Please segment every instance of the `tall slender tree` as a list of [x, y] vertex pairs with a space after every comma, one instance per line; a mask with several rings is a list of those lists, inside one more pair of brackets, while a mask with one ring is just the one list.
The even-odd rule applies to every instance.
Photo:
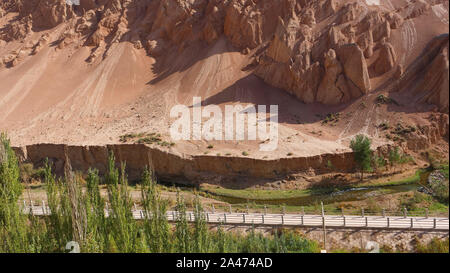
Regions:
[[363, 179], [365, 170], [366, 171], [370, 171], [372, 167], [371, 165], [372, 152], [370, 148], [371, 146], [371, 141], [367, 136], [363, 135], [358, 135], [353, 139], [351, 140], [350, 147], [353, 150], [355, 161], [361, 173], [361, 182]]

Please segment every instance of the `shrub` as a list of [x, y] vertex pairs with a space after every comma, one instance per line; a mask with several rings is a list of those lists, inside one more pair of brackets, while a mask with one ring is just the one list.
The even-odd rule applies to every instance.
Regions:
[[446, 240], [441, 240], [435, 237], [427, 244], [422, 244], [419, 242], [416, 247], [416, 251], [419, 253], [449, 253], [449, 238], [444, 239]]
[[382, 95], [377, 96], [376, 101], [377, 104], [390, 104], [392, 103], [396, 105], [400, 105], [395, 100], [389, 97], [384, 96], [386, 95], [380, 94]]
[[395, 148], [389, 151], [389, 160], [391, 167], [393, 167], [398, 163], [400, 162], [401, 156], [399, 151], [399, 147], [397, 145]]

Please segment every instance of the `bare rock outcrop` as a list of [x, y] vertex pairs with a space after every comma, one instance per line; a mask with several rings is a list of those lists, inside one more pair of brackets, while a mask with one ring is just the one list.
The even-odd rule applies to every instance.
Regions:
[[252, 4], [246, 5], [242, 5], [236, 1], [236, 3], [233, 3], [227, 8], [224, 25], [224, 33], [230, 40], [233, 45], [238, 48], [254, 48], [261, 44], [262, 40], [262, 16], [260, 12], [254, 9]]
[[345, 74], [348, 80], [358, 88], [361, 93], [361, 95], [367, 93], [371, 88], [370, 78], [366, 62], [363, 51], [355, 44], [348, 44], [338, 48], [337, 55], [343, 66]]
[[331, 49], [326, 53], [324, 67], [325, 65], [325, 74], [320, 85], [318, 89], [317, 96], [317, 101], [326, 104], [337, 104], [341, 102], [344, 94], [340, 88], [336, 85], [339, 81], [339, 79], [342, 75], [343, 69], [341, 64], [337, 58], [334, 50]]
[[288, 63], [291, 58], [295, 46], [297, 42], [297, 32], [300, 28], [300, 24], [297, 17], [294, 15], [286, 24], [280, 16], [277, 30], [271, 43], [267, 51], [267, 56], [271, 58], [275, 61], [281, 63]]
[[423, 0], [418, 0], [407, 4], [408, 5], [403, 8], [402, 9], [403, 17], [406, 19], [410, 19], [418, 17], [427, 11], [430, 10], [431, 6], [430, 4]]
[[[92, 63], [108, 58], [108, 51], [113, 43], [130, 42], [136, 50], [146, 49], [147, 54], [163, 62], [175, 52], [180, 54], [188, 47], [213, 46], [222, 36], [239, 52], [248, 56], [252, 72], [272, 86], [284, 89], [306, 103], [340, 104], [362, 96], [372, 89], [371, 75], [396, 78], [403, 87], [403, 78], [410, 78], [407, 67], [398, 60], [404, 45], [400, 48], [398, 39], [405, 39], [401, 33], [407, 21], [427, 14], [433, 6], [443, 1], [411, 1], [396, 9], [380, 6], [368, 5], [365, 1], [305, 0], [285, 0], [273, 1], [251, 0], [157, 0], [149, 1], [127, 0], [80, 0], [80, 5], [68, 5], [65, 0], [4, 0], [0, 5], [1, 14], [12, 12], [17, 13], [15, 19], [8, 22], [0, 30], [0, 41], [23, 41], [24, 45], [39, 31], [58, 32], [50, 38], [34, 43], [30, 55], [38, 55], [41, 50], [50, 44], [56, 44], [59, 51], [70, 47], [90, 47], [91, 55], [85, 61]], [[424, 75], [427, 79], [420, 87], [430, 93], [421, 101], [440, 105], [441, 110], [447, 110], [445, 93], [449, 89], [444, 86], [448, 79], [448, 59], [442, 51]], [[11, 52], [0, 57], [2, 67], [13, 67], [21, 62], [28, 50], [17, 53]], [[385, 73], [394, 69], [396, 73]]]
[[437, 106], [439, 111], [446, 113], [449, 113], [449, 60], [448, 56], [449, 50], [449, 34], [445, 34], [434, 38], [427, 46], [424, 51], [405, 71], [398, 84], [400, 91], [409, 92], [415, 97], [417, 102], [425, 102], [433, 104]]
[[33, 21], [33, 27], [38, 29], [43, 28], [52, 28], [63, 22], [67, 19], [72, 15], [71, 6], [67, 5], [66, 0], [31, 0], [27, 1], [18, 1], [18, 8], [19, 14], [23, 17], [30, 15], [32, 15]]
[[32, 32], [32, 21], [31, 16], [26, 16], [17, 21], [12, 22], [12, 23], [7, 25], [0, 34], [0, 39], [5, 41], [8, 42], [15, 40], [19, 40], [23, 39]]
[[419, 126], [416, 130], [403, 134], [406, 141], [406, 146], [409, 150], [416, 151], [421, 151], [428, 149], [432, 145], [438, 143], [439, 140], [444, 139], [448, 142], [449, 132], [449, 115], [440, 113], [442, 114], [431, 114], [428, 119], [430, 124]]
[[[344, 67], [337, 57], [336, 52], [331, 48], [326, 54], [324, 58], [325, 74], [318, 88], [317, 95], [317, 101], [324, 104], [333, 105], [347, 102], [352, 99], [360, 96], [367, 91], [365, 91], [358, 88], [351, 79], [347, 78], [344, 73]], [[350, 68], [353, 64], [350, 61], [346, 66]], [[352, 72], [348, 72], [350, 76]], [[341, 56], [343, 59], [345, 56]], [[363, 63], [359, 64], [363, 66]], [[370, 86], [366, 88], [370, 88]]]
[[396, 65], [397, 56], [396, 55], [394, 47], [389, 43], [385, 41], [383, 41], [380, 49], [378, 58], [374, 64], [374, 70], [377, 75], [380, 75], [392, 70]]
[[448, 113], [449, 111], [449, 55], [448, 57], [449, 49], [449, 44], [448, 39], [446, 43], [442, 47], [438, 54], [431, 63], [427, 69], [426, 73], [422, 82], [417, 88], [429, 93], [421, 100], [423, 101], [434, 104], [439, 106], [440, 111]]

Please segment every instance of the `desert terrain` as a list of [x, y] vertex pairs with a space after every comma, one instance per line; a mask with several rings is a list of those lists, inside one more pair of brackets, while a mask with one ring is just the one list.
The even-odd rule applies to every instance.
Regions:
[[[449, 101], [449, 0], [1, 0], [0, 6], [0, 182], [14, 190], [4, 192], [3, 203], [11, 203], [11, 211], [19, 211], [21, 205], [48, 204], [56, 217], [81, 221], [76, 205], [84, 198], [97, 200], [85, 207], [89, 215], [92, 205], [100, 211], [128, 211], [142, 207], [147, 212], [152, 201], [152, 212], [183, 209], [225, 213], [245, 213], [355, 215], [448, 217]], [[194, 132], [200, 127], [201, 138], [175, 139], [170, 128], [180, 120], [171, 113], [181, 104], [193, 117], [199, 106], [224, 112], [231, 106], [242, 106], [241, 113], [262, 105], [267, 107], [256, 119], [244, 118], [243, 139], [226, 140], [227, 134], [235, 132], [221, 115], [216, 121], [207, 115], [181, 122]], [[391, 247], [382, 251], [425, 251], [415, 233], [379, 239]], [[364, 251], [362, 232], [350, 238], [345, 231], [330, 235], [333, 251]], [[116, 245], [109, 243], [102, 245], [90, 240], [84, 252], [172, 251], [156, 246]], [[61, 251], [62, 247], [51, 242], [0, 245], [1, 251]], [[350, 143], [361, 135], [370, 140], [366, 167]], [[128, 225], [134, 231], [134, 218], [129, 215], [117, 222], [109, 217], [106, 231]], [[27, 226], [24, 218], [11, 221], [0, 237], [6, 238], [20, 229], [17, 223]], [[262, 150], [260, 146], [273, 142], [266, 130], [277, 127], [275, 150]], [[432, 237], [446, 240], [433, 247], [448, 249], [448, 233], [443, 236], [430, 233], [424, 242], [429, 243]], [[261, 124], [270, 126], [255, 140], [250, 137], [250, 129]], [[206, 136], [211, 133], [206, 125], [219, 125], [221, 138], [209, 140]], [[73, 226], [66, 231], [83, 242], [82, 226]], [[70, 205], [73, 215], [58, 215], [58, 207]], [[169, 225], [158, 217], [163, 231], [169, 234]], [[311, 232], [312, 241], [320, 241], [321, 232]], [[279, 107], [275, 115], [269, 111], [271, 105]], [[37, 228], [35, 234], [48, 232]]]
[[408, 1], [400, 0], [360, 1], [255, 1], [99, 1], [81, 0], [80, 5], [68, 5], [63, 1], [7, 1], [0, 4], [0, 130], [7, 132], [15, 146], [43, 143], [83, 145], [121, 144], [121, 135], [158, 133], [164, 141], [171, 142], [169, 128], [174, 119], [169, 116], [171, 107], [178, 104], [192, 106], [193, 96], [203, 97], [202, 107], [210, 104], [279, 105], [279, 146], [275, 152], [262, 152], [258, 150], [259, 141], [180, 141], [169, 147], [153, 146], [179, 154], [241, 156], [244, 150], [249, 157], [264, 159], [316, 155], [349, 151], [348, 144], [351, 137], [361, 133], [372, 136], [374, 147], [395, 143], [388, 130], [380, 125], [426, 128], [402, 136], [403, 148], [415, 151], [434, 146], [446, 153], [448, 149], [448, 1]]

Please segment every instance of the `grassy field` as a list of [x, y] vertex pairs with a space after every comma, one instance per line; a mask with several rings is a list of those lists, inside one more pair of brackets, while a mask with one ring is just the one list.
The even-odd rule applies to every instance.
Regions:
[[215, 188], [205, 188], [201, 189], [214, 195], [231, 197], [254, 200], [262, 200], [283, 199], [301, 197], [310, 196], [310, 195], [327, 193], [331, 191], [339, 191], [351, 188], [372, 188], [392, 186], [404, 185], [417, 183], [421, 180], [421, 175], [427, 171], [423, 169], [419, 169], [411, 176], [402, 179], [391, 181], [386, 181], [386, 179], [381, 179], [371, 180], [350, 186], [335, 187], [333, 188], [318, 187], [302, 190], [265, 190], [249, 188], [250, 189], [239, 189]]
[[232, 197], [245, 199], [258, 200], [271, 200], [292, 198], [308, 196], [312, 194], [312, 190], [271, 190], [249, 189], [244, 189], [240, 190], [221, 188], [209, 188], [203, 190], [210, 193], [213, 195]]
[[[414, 186], [409, 190], [402, 193], [392, 193], [390, 187], [406, 185], [421, 185], [425, 183], [426, 176], [431, 170], [425, 169], [418, 169], [412, 175], [406, 176], [401, 174], [391, 177], [380, 178], [371, 180], [351, 186], [352, 190], [363, 189], [372, 189], [373, 196], [363, 200], [348, 202], [334, 202], [323, 205], [327, 214], [342, 214], [342, 209], [349, 214], [356, 214], [361, 213], [361, 208], [365, 208], [365, 214], [381, 214], [382, 210], [386, 209], [388, 213], [401, 215], [402, 209], [406, 207], [411, 215], [425, 215], [427, 207], [430, 215], [441, 216], [448, 214], [448, 203], [444, 203], [439, 201], [427, 194], [418, 192]], [[250, 189], [229, 189], [217, 187], [214, 188], [210, 187], [202, 189], [205, 196], [219, 200], [225, 201], [229, 198], [236, 198], [244, 201], [232, 205], [233, 211], [244, 212], [246, 211], [280, 213], [284, 211], [287, 213], [298, 213], [304, 211], [311, 214], [321, 212], [321, 207], [320, 200], [322, 196], [349, 189], [350, 186], [328, 188], [324, 187], [301, 190], [272, 190]], [[285, 204], [282, 200], [290, 199], [314, 197], [318, 197], [311, 202], [302, 206]], [[448, 164], [440, 167], [443, 171], [448, 173]], [[226, 211], [229, 210], [229, 206], [224, 205], [222, 209]], [[281, 200], [277, 205], [270, 201]], [[260, 203], [267, 201], [265, 205]]]

